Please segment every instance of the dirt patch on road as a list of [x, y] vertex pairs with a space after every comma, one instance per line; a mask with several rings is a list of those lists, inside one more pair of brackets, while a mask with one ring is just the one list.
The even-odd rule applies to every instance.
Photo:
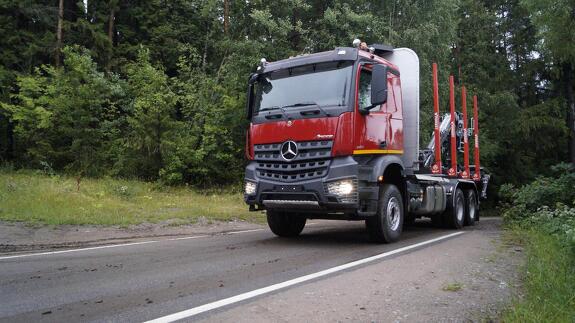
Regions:
[[134, 242], [145, 239], [149, 239], [184, 236], [219, 234], [227, 232], [266, 228], [261, 225], [240, 221], [221, 222], [202, 220], [192, 225], [178, 225], [168, 221], [160, 223], [148, 223], [126, 227], [92, 226], [88, 225], [32, 226], [22, 223], [0, 222], [0, 254], [8, 254], [32, 251], [42, 251], [94, 246], [110, 244]]

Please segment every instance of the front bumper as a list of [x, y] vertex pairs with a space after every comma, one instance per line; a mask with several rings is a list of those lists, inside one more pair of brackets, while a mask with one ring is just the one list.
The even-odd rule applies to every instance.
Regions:
[[[244, 195], [245, 202], [250, 206], [250, 210], [257, 210], [270, 209], [293, 212], [344, 213], [352, 213], [359, 208], [360, 190], [358, 178], [359, 165], [352, 156], [332, 158], [326, 176], [305, 180], [287, 182], [259, 176], [257, 168], [259, 162], [255, 161], [250, 162], [246, 167], [245, 180], [256, 184], [255, 193], [248, 195]], [[353, 192], [345, 196], [332, 194], [328, 192], [327, 184], [336, 181], [345, 181], [353, 183]]]

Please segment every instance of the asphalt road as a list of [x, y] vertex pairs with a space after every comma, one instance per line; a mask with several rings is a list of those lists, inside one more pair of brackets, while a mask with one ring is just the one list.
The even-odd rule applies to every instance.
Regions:
[[[0, 258], [0, 322], [31, 322], [106, 321], [139, 322], [154, 319], [334, 267], [446, 235], [455, 231], [433, 228], [425, 223], [405, 230], [399, 243], [380, 245], [369, 242], [362, 222], [314, 221], [313, 225], [307, 226], [301, 236], [295, 239], [280, 239], [267, 230], [248, 231], [231, 234], [203, 236], [189, 239], [156, 241], [156, 242], [62, 253], [44, 254], [12, 258]], [[213, 311], [208, 311], [195, 318], [209, 318]], [[243, 306], [241, 302], [228, 306], [239, 308]], [[402, 252], [392, 257], [402, 257]]]

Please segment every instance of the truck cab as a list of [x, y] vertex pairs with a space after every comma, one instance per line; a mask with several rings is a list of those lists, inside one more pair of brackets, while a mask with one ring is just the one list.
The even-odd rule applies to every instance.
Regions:
[[[271, 231], [280, 236], [296, 236], [301, 232], [308, 218], [365, 220], [369, 232], [374, 239], [381, 242], [391, 242], [399, 239], [406, 213], [412, 212], [416, 216], [418, 207], [411, 199], [423, 203], [424, 196], [447, 191], [427, 193], [425, 188], [435, 181], [422, 186], [416, 176], [419, 172], [419, 63], [416, 53], [406, 48], [396, 49], [383, 45], [373, 45], [368, 52], [354, 47], [340, 47], [331, 51], [299, 56], [275, 62], [261, 61], [257, 71], [249, 77], [247, 108], [247, 116], [250, 122], [246, 140], [246, 156], [249, 161], [246, 168], [244, 199], [252, 211], [265, 210]], [[439, 213], [439, 208], [433, 205], [430, 214]], [[441, 213], [449, 208], [444, 204]]]

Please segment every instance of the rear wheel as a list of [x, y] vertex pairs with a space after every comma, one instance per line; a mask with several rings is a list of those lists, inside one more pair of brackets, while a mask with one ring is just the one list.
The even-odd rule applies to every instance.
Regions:
[[380, 188], [378, 211], [376, 215], [366, 220], [366, 226], [371, 238], [375, 241], [388, 243], [393, 242], [398, 240], [401, 234], [404, 220], [404, 212], [401, 193], [395, 185], [389, 184], [383, 184]]
[[299, 235], [302, 231], [306, 223], [306, 218], [297, 214], [267, 210], [267, 219], [268, 225], [272, 232], [276, 235], [282, 237], [294, 237]]
[[453, 204], [450, 209], [447, 210], [444, 219], [446, 223], [450, 228], [459, 229], [463, 227], [465, 220], [465, 195], [461, 189], [457, 188], [454, 194], [455, 194], [453, 200]]
[[470, 226], [474, 225], [477, 218], [478, 205], [477, 204], [476, 194], [474, 190], [466, 190], [465, 193], [466, 208], [465, 217], [465, 225], [470, 225]]

